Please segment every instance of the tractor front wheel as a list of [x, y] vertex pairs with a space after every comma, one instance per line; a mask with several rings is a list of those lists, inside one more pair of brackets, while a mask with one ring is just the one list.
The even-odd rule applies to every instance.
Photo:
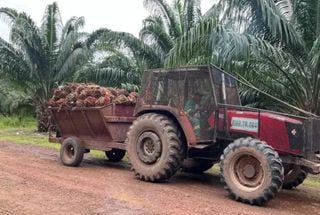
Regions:
[[221, 170], [222, 182], [226, 185], [225, 188], [233, 199], [245, 203], [257, 205], [263, 204], [274, 198], [282, 186], [284, 173], [282, 163], [277, 152], [273, 148], [262, 141], [250, 138], [243, 138], [236, 140], [227, 147], [226, 147], [222, 156], [220, 166]]
[[179, 131], [173, 122], [169, 118], [164, 115], [153, 113], [149, 113], [139, 117], [134, 121], [127, 134], [127, 152], [133, 169], [137, 177], [142, 180], [154, 182], [166, 180], [173, 176], [179, 168], [180, 169], [185, 155], [184, 151], [185, 151], [179, 135]]

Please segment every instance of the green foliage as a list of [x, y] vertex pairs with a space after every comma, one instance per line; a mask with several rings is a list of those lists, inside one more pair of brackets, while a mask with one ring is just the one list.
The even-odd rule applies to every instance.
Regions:
[[22, 89], [17, 86], [13, 83], [9, 81], [0, 80], [0, 115], [7, 115], [20, 114], [24, 115], [25, 114], [29, 115], [34, 113], [34, 111], [32, 111], [32, 100], [30, 96], [27, 95], [29, 94]]
[[0, 129], [20, 128], [27, 128], [29, 129], [36, 128], [36, 120], [34, 117], [28, 116], [11, 116], [7, 117], [3, 116], [0, 116]]
[[88, 81], [110, 86], [124, 86], [136, 90], [141, 78], [142, 73], [147, 69], [163, 67], [166, 58], [176, 42], [176, 40], [187, 32], [199, 22], [202, 20], [201, 8], [199, 0], [189, 0], [183, 1], [179, 0], [175, 0], [171, 6], [164, 0], [144, 0], [144, 7], [150, 11], [150, 16], [143, 20], [143, 25], [138, 38], [128, 33], [122, 32], [115, 32], [108, 29], [99, 29], [91, 35], [90, 48], [94, 53], [93, 57], [89, 63], [77, 72], [75, 80], [80, 81]]
[[[139, 53], [137, 48], [133, 53], [130, 49], [123, 50], [120, 48], [122, 44], [118, 40], [116, 36], [121, 33], [112, 32], [112, 36], [108, 30], [97, 39], [96, 40], [95, 44], [91, 46], [92, 52], [94, 52], [93, 58], [87, 64], [77, 71], [74, 77], [75, 81], [86, 82], [93, 82], [105, 86], [120, 87], [122, 83], [130, 83], [136, 85], [140, 83], [141, 74], [146, 69], [145, 61], [141, 60], [147, 55], [147, 51], [143, 53], [143, 47]], [[137, 38], [135, 42], [139, 42]], [[132, 54], [136, 54], [133, 57]], [[152, 58], [146, 57], [148, 59]]]
[[[319, 1], [267, 0], [221, 0], [219, 4], [211, 8], [202, 21], [192, 28], [176, 42], [166, 61], [166, 66], [173, 66], [191, 64], [213, 63], [242, 76], [252, 85], [294, 106], [316, 114], [320, 114], [320, 80], [319, 75], [320, 63], [320, 33], [318, 29], [320, 25], [320, 5]], [[259, 93], [254, 93], [251, 89], [242, 88], [242, 96], [244, 103], [251, 106], [288, 110], [287, 108]], [[312, 31], [310, 25], [305, 23], [314, 23]]]
[[[35, 22], [25, 13], [16, 11], [9, 8], [0, 8], [0, 18], [8, 24], [10, 28], [10, 44], [0, 37], [0, 74], [2, 79], [12, 81], [23, 90], [28, 92], [29, 97], [32, 101], [31, 104], [41, 110], [46, 109], [38, 107], [45, 106], [47, 100], [51, 97], [53, 89], [65, 81], [70, 80], [77, 69], [87, 60], [91, 53], [88, 49], [86, 43], [87, 35], [80, 31], [84, 24], [84, 18], [73, 17], [67, 21], [64, 26], [61, 20], [61, 16], [56, 2], [47, 6], [40, 27], [36, 26]], [[41, 112], [37, 112], [41, 129], [47, 130], [46, 122], [41, 126], [42, 122], [45, 122], [46, 115]], [[12, 98], [16, 103], [16, 99]]]
[[22, 129], [20, 128], [0, 129], [0, 141], [7, 141], [12, 142], [18, 144], [30, 144], [40, 146], [40, 147], [51, 148], [58, 150], [61, 146], [58, 144], [53, 144], [48, 142], [48, 136], [45, 134], [35, 132], [36, 127], [35, 125], [32, 129], [30, 128], [27, 129], [25, 128]]

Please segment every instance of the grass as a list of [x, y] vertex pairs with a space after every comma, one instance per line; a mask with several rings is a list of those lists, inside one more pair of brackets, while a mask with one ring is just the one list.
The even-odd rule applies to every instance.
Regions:
[[57, 144], [53, 144], [48, 142], [48, 135], [46, 134], [41, 133], [37, 133], [35, 128], [8, 128], [4, 129], [0, 129], [0, 141], [8, 141], [13, 142], [19, 144], [30, 144], [48, 148], [59, 149], [61, 145]]
[[[50, 143], [48, 140], [48, 133], [40, 133], [36, 132], [36, 124], [37, 124], [35, 119], [31, 117], [16, 117], [18, 116], [10, 117], [0, 117], [0, 141], [4, 141], [13, 142], [17, 144], [25, 144], [36, 145], [42, 147], [58, 150], [60, 149], [60, 144]], [[97, 158], [105, 158], [104, 152], [99, 151], [95, 150], [91, 150], [90, 155]]]
[[303, 184], [310, 187], [320, 188], [320, 179], [319, 175], [309, 175], [306, 180], [305, 180]]
[[36, 128], [36, 119], [30, 116], [20, 117], [22, 116], [12, 116], [8, 117], [0, 116], [0, 129], [18, 128]]

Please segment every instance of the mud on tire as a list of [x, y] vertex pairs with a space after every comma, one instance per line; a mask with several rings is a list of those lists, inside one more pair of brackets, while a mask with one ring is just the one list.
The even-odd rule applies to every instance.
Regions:
[[307, 174], [300, 166], [294, 165], [293, 166], [287, 167], [285, 165], [285, 175], [283, 185], [283, 189], [291, 189], [295, 188], [303, 183], [307, 176]]
[[62, 144], [60, 150], [60, 159], [63, 164], [67, 166], [71, 166], [74, 167], [79, 166], [79, 165], [83, 159], [83, 157], [85, 150], [81, 142], [78, 138], [74, 137], [70, 137], [66, 139], [65, 139]]
[[179, 131], [173, 122], [169, 118], [164, 115], [153, 113], [149, 113], [141, 116], [134, 121], [129, 130], [127, 136], [127, 150], [130, 162], [131, 162], [132, 168], [136, 176], [142, 180], [154, 182], [166, 180], [173, 176], [181, 167], [185, 154], [185, 150], [180, 138]]
[[231, 197], [236, 200], [241, 202], [256, 205], [260, 205], [265, 203], [274, 198], [282, 186], [284, 172], [281, 160], [277, 152], [273, 148], [262, 141], [250, 138], [242, 138], [236, 140], [227, 147], [226, 147], [222, 156], [221, 157], [220, 167], [221, 171], [221, 180], [224, 184]]

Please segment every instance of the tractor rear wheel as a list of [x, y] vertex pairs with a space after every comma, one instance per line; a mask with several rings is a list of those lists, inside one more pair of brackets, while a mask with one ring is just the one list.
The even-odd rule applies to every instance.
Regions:
[[294, 165], [294, 166], [287, 167], [289, 166], [285, 166], [285, 175], [283, 185], [283, 189], [292, 189], [298, 186], [303, 183], [307, 176], [307, 174], [300, 166]]
[[63, 164], [67, 166], [71, 166], [74, 167], [79, 166], [79, 165], [83, 159], [83, 157], [85, 150], [81, 142], [78, 138], [74, 137], [70, 137], [66, 139], [65, 139], [62, 144], [60, 150], [60, 159]]
[[122, 160], [125, 155], [126, 151], [125, 150], [117, 149], [113, 149], [109, 151], [105, 151], [106, 157], [107, 157], [109, 161], [114, 162], [118, 162]]
[[189, 158], [190, 159], [185, 159], [182, 165], [182, 171], [185, 172], [197, 174], [200, 174], [206, 171], [211, 168], [214, 164], [214, 162], [210, 160], [205, 160]]
[[274, 198], [282, 186], [283, 180], [283, 166], [278, 154], [273, 148], [262, 141], [250, 138], [242, 138], [236, 140], [227, 147], [226, 147], [222, 156], [220, 165], [221, 171], [222, 181], [225, 185], [225, 189], [229, 192], [230, 196], [234, 199], [241, 202], [250, 204], [259, 205], [263, 204]]
[[179, 168], [180, 169], [185, 155], [184, 148], [179, 135], [179, 131], [175, 125], [167, 116], [154, 113], [149, 113], [139, 117], [134, 121], [127, 134], [127, 152], [133, 169], [137, 177], [142, 180], [154, 182], [166, 180], [173, 176]]

